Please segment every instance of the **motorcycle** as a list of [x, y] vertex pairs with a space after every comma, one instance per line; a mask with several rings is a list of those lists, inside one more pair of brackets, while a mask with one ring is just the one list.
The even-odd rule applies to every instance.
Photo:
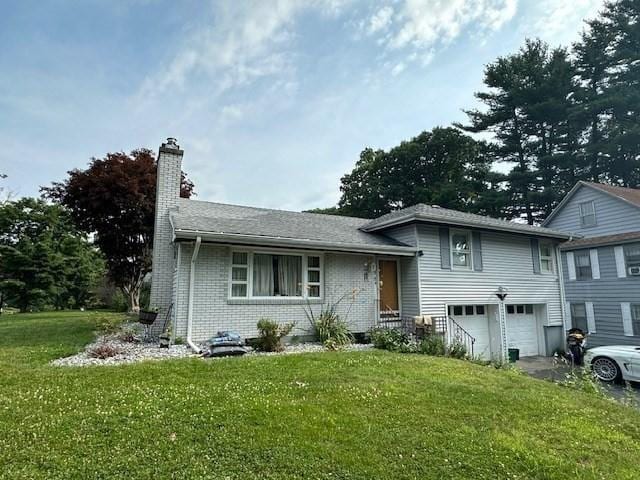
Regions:
[[568, 331], [567, 340], [567, 354], [572, 365], [577, 366], [583, 365], [586, 345], [586, 333], [582, 330], [578, 328], [573, 328]]

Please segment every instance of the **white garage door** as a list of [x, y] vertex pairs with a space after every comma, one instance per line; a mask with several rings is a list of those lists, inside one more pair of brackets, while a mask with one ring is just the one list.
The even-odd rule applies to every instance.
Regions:
[[463, 306], [453, 306], [449, 307], [450, 315], [459, 325], [475, 338], [474, 348], [473, 352], [474, 356], [479, 356], [485, 359], [491, 359], [491, 353], [489, 325], [486, 306], [482, 305], [465, 305]]
[[520, 349], [520, 357], [535, 356], [539, 354], [538, 337], [538, 330], [533, 305], [507, 305], [507, 312], [506, 316], [508, 345], [509, 348], [516, 348]]

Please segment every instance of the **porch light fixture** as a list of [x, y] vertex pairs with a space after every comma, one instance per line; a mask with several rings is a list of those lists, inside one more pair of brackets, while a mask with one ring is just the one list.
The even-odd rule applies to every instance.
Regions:
[[504, 301], [508, 294], [507, 291], [507, 289], [501, 286], [500, 285], [495, 293], [495, 294], [500, 301]]

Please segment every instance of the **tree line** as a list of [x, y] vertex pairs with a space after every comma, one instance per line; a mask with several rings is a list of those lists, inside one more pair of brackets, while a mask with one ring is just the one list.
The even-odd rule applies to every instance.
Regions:
[[[416, 203], [437, 204], [444, 207], [510, 219], [520, 219], [532, 224], [542, 221], [576, 182], [582, 180], [632, 187], [640, 185], [640, 2], [636, 0], [607, 2], [597, 19], [588, 21], [578, 41], [570, 47], [552, 48], [539, 39], [528, 40], [517, 52], [497, 59], [485, 67], [483, 82], [486, 87], [475, 95], [482, 107], [465, 111], [468, 121], [444, 128], [438, 127], [423, 133], [387, 151], [368, 148], [363, 150], [353, 170], [341, 178], [341, 197], [337, 206], [313, 211], [370, 218]], [[484, 134], [488, 141], [474, 139], [473, 134]], [[503, 174], [493, 168], [496, 164], [503, 164]]]

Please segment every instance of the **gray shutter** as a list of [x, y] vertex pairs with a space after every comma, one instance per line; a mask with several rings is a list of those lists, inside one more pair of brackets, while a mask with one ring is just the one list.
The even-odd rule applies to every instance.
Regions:
[[534, 274], [541, 274], [540, 265], [540, 260], [539, 243], [538, 239], [533, 238], [530, 239], [532, 259], [533, 263], [533, 270]]
[[444, 269], [451, 270], [450, 242], [449, 235], [449, 227], [440, 227], [439, 230], [440, 244], [441, 264], [441, 268]]
[[482, 252], [481, 233], [478, 231], [472, 231], [472, 249], [473, 267], [474, 271], [482, 271], [483, 267]]

